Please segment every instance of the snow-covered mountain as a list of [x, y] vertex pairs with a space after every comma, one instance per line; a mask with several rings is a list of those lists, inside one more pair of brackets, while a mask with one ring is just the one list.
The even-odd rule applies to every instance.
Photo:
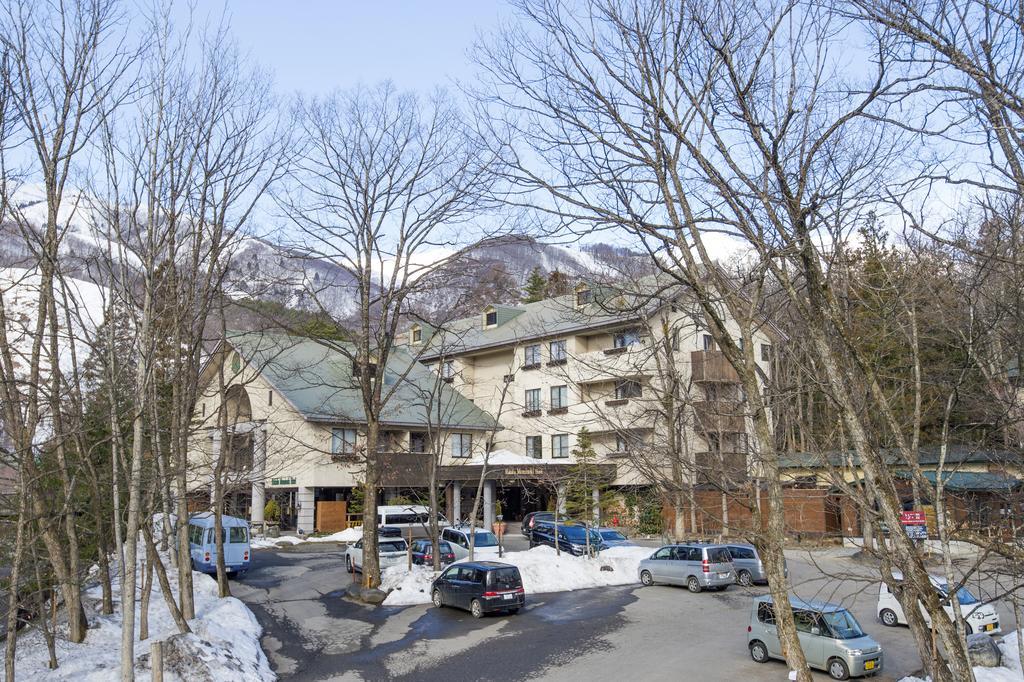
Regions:
[[[598, 243], [585, 246], [544, 243], [528, 236], [505, 236], [484, 242], [468, 252], [453, 258], [454, 249], [435, 247], [418, 255], [418, 263], [432, 274], [421, 279], [422, 289], [414, 298], [414, 307], [425, 317], [456, 315], [485, 303], [513, 303], [520, 298], [524, 284], [535, 267], [546, 277], [557, 270], [569, 283], [581, 278], [606, 278], [645, 272], [646, 257], [621, 247]], [[232, 298], [269, 301], [291, 309], [315, 313], [326, 311], [343, 322], [355, 314], [357, 297], [354, 275], [341, 264], [312, 256], [299, 249], [264, 238], [248, 237], [240, 240], [232, 256], [227, 288]], [[96, 204], [80, 192], [66, 192], [58, 220], [62, 230], [61, 255], [65, 274], [87, 284], [103, 286], [106, 267], [96, 267], [111, 258], [110, 240]], [[41, 188], [30, 186], [19, 189], [14, 201], [20, 220], [7, 215], [0, 222], [0, 268], [31, 268], [35, 262], [30, 245], [46, 223], [46, 201]], [[134, 268], [137, 262], [131, 254], [113, 254], [121, 266]], [[26, 237], [25, 229], [35, 230], [35, 236]], [[433, 266], [445, 262], [440, 271]], [[95, 311], [95, 317], [100, 318], [103, 311]]]

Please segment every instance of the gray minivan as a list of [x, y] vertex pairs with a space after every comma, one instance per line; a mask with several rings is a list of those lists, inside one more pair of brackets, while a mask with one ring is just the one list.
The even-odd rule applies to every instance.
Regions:
[[661, 547], [649, 557], [641, 561], [639, 567], [639, 578], [641, 583], [647, 586], [659, 583], [685, 585], [692, 592], [697, 593], [706, 588], [724, 590], [735, 580], [735, 571], [728, 548], [723, 545], [689, 543]]
[[[754, 583], [768, 583], [767, 577], [762, 561], [754, 545], [745, 543], [727, 544], [736, 572], [736, 583], [744, 586], [748, 586]], [[784, 575], [788, 578], [788, 564], [784, 562]]]
[[[850, 677], [872, 676], [883, 669], [883, 654], [881, 646], [863, 632], [853, 615], [842, 606], [819, 601], [807, 601], [794, 597], [790, 597], [801, 647], [810, 666], [827, 672], [833, 679], [844, 680]], [[748, 647], [754, 662], [763, 663], [772, 658], [784, 660], [777, 631], [774, 606], [771, 595], [754, 598], [748, 629]]]

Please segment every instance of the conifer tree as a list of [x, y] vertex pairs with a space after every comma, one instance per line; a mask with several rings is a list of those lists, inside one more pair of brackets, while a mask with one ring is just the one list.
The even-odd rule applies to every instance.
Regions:
[[530, 303], [541, 301], [546, 297], [547, 281], [543, 275], [539, 266], [535, 266], [532, 270], [525, 285], [523, 295], [523, 302]]

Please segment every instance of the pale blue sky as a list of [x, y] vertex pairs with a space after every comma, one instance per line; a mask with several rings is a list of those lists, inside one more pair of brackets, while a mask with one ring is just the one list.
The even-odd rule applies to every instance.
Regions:
[[223, 2], [200, 3], [195, 16], [200, 23], [211, 17], [215, 22], [225, 6], [235, 36], [241, 47], [274, 73], [277, 90], [284, 95], [297, 91], [314, 94], [392, 79], [400, 89], [429, 90], [438, 85], [449, 86], [452, 79], [470, 78], [475, 70], [467, 55], [479, 31], [496, 29], [502, 17], [512, 13], [504, 0], [335, 0], [227, 0]]

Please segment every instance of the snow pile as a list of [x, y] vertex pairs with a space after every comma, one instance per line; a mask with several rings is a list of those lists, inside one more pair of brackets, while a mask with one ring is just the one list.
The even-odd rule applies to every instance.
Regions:
[[349, 528], [329, 535], [316, 537], [304, 536], [283, 536], [276, 538], [259, 537], [255, 536], [251, 538], [250, 544], [253, 549], [261, 549], [274, 548], [286, 545], [295, 545], [305, 543], [322, 543], [327, 542], [350, 543], [360, 540], [362, 536], [362, 528]]
[[[651, 555], [652, 549], [644, 547], [619, 547], [605, 550], [595, 559], [576, 557], [564, 552], [558, 555], [552, 547], [540, 546], [527, 551], [506, 553], [499, 561], [517, 566], [522, 576], [524, 588], [527, 594], [568, 591], [580, 589], [638, 583], [638, 563]], [[410, 571], [404, 566], [394, 566], [383, 570], [381, 590], [392, 590], [384, 602], [387, 607], [430, 603], [430, 584], [435, 576], [432, 570], [417, 565]], [[613, 570], [601, 570], [608, 566]]]
[[250, 545], [252, 549], [259, 549], [274, 548], [286, 545], [291, 545], [303, 543], [305, 539], [294, 536], [283, 536], [276, 538], [261, 537], [253, 536], [250, 540]]
[[307, 542], [354, 542], [362, 539], [362, 527], [357, 528], [349, 528], [326, 536], [316, 537], [311, 537], [307, 538]]
[[[149, 639], [135, 644], [135, 679], [143, 682], [151, 679], [150, 660], [151, 642], [164, 641], [164, 680], [249, 680], [270, 681], [276, 678], [259, 643], [262, 630], [251, 611], [237, 598], [218, 598], [216, 580], [205, 574], [193, 572], [196, 618], [188, 622], [192, 633], [179, 634], [168, 610], [155, 576], [149, 607]], [[83, 599], [90, 626], [83, 644], [71, 644], [66, 639], [66, 625], [58, 631], [56, 650], [59, 666], [57, 670], [47, 670], [48, 654], [42, 633], [34, 628], [18, 637], [15, 672], [20, 679], [92, 681], [99, 682], [117, 678], [120, 665], [121, 618], [119, 585], [116, 580], [113, 589], [115, 614], [100, 615], [101, 589], [98, 585], [86, 590]], [[168, 578], [176, 596], [178, 587], [177, 574], [164, 556]], [[136, 629], [139, 625], [140, 605], [136, 605]], [[140, 569], [139, 584], [141, 589], [142, 573]]]
[[[978, 666], [973, 668], [974, 675], [977, 682], [1019, 682], [1024, 679], [1024, 671], [1021, 667], [1019, 656], [1020, 639], [1021, 631], [1018, 630], [1005, 636], [998, 644], [1002, 654], [1002, 666], [995, 668], [982, 667]], [[899, 682], [930, 682], [931, 678], [904, 677]]]
[[382, 572], [380, 589], [389, 593], [384, 602], [385, 606], [405, 606], [429, 603], [431, 599], [430, 591], [432, 582], [437, 575], [430, 566], [413, 565], [411, 572], [405, 565], [386, 567]]
[[[486, 455], [486, 462], [488, 466], [513, 465], [537, 465], [537, 458], [524, 456], [505, 449], [498, 449]], [[470, 460], [467, 464], [476, 466], [485, 464], [483, 455]]]

